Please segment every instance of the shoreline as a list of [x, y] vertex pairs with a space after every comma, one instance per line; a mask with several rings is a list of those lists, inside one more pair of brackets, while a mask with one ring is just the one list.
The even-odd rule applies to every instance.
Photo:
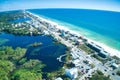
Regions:
[[108, 52], [109, 54], [110, 52], [110, 56], [116, 56], [120, 58], [120, 51], [112, 48], [108, 46], [107, 45], [96, 41], [88, 38], [82, 35], [81, 34], [69, 29], [70, 28], [68, 28], [64, 26], [60, 25], [56, 22], [51, 21], [40, 16], [31, 12], [27, 11], [28, 12], [35, 16], [39, 18], [43, 21], [45, 21], [51, 24], [51, 25], [55, 25], [56, 28], [66, 31], [68, 31], [73, 34], [76, 34], [78, 36], [83, 36], [86, 40], [87, 38], [88, 42], [92, 42], [96, 44], [97, 45], [101, 46], [103, 49], [104, 50]]

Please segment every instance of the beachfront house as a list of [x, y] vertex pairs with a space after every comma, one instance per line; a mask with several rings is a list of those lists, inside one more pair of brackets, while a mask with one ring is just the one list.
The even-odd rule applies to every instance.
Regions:
[[64, 37], [65, 35], [65, 31], [64, 30], [60, 30], [60, 33], [62, 33], [58, 36]]
[[50, 33], [48, 31], [44, 30], [43, 32], [45, 35], [49, 35]]
[[65, 74], [71, 78], [72, 79], [73, 79], [77, 78], [78, 74], [78, 72], [77, 68], [70, 68], [72, 69], [67, 69], [65, 70]]
[[109, 53], [105, 51], [104, 50], [103, 48], [99, 46], [92, 42], [88, 42], [87, 46], [98, 53], [99, 56], [103, 58], [106, 58], [110, 56], [110, 53]]
[[103, 50], [101, 50], [98, 54], [100, 57], [105, 58], [109, 57], [111, 55], [109, 53]]
[[87, 46], [97, 52], [101, 52], [99, 51], [104, 50], [99, 46], [97, 45], [92, 42], [88, 42]]
[[120, 65], [115, 63], [112, 63], [111, 66], [113, 69], [118, 69], [119, 68], [120, 70]]
[[59, 77], [54, 80], [64, 80], [60, 77]]
[[80, 65], [80, 60], [78, 59], [74, 60], [73, 61], [72, 63], [76, 66], [76, 67]]

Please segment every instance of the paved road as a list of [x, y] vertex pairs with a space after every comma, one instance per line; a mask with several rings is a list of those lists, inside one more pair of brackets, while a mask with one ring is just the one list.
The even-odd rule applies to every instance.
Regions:
[[[86, 76], [91, 75], [93, 71], [98, 69], [98, 70], [102, 71], [105, 75], [111, 75], [111, 76], [114, 80], [118, 80], [119, 79], [120, 80], [120, 77], [116, 76], [114, 76], [112, 75], [113, 71], [108, 70], [108, 68], [104, 66], [101, 62], [96, 59], [89, 56], [83, 51], [74, 46], [73, 50], [74, 48], [73, 52], [75, 51], [79, 51], [75, 53], [73, 53], [73, 54], [77, 55], [80, 61], [83, 59], [86, 60], [91, 61], [95, 66], [95, 68], [89, 70], [89, 72], [83, 75], [80, 79], [81, 80], [85, 79]], [[43, 27], [43, 29], [44, 29], [49, 32], [50, 32], [50, 34], [60, 41], [60, 42], [64, 44], [68, 47], [73, 47], [73, 45], [72, 44], [61, 37], [59, 35], [57, 32], [51, 31], [44, 25], [43, 26], [40, 22], [39, 24], [40, 19], [39, 21], [30, 16], [34, 22], [35, 22], [37, 23], [33, 25], [37, 26], [42, 25], [41, 27]], [[105, 71], [106, 70], [108, 71]]]

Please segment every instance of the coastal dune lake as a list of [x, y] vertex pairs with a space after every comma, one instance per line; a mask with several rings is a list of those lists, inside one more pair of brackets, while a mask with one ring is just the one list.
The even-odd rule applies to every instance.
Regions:
[[[64, 45], [60, 44], [56, 44], [53, 42], [53, 38], [50, 36], [45, 36], [41, 35], [37, 36], [18, 36], [11, 34], [1, 33], [0, 36], [0, 46], [11, 46], [15, 49], [17, 47], [26, 48], [27, 50], [25, 57], [27, 57], [28, 61], [30, 59], [37, 59], [42, 61], [46, 66], [43, 70], [43, 71], [48, 72], [50, 72], [56, 70], [63, 65], [63, 64], [58, 61], [57, 58], [58, 57], [63, 54], [65, 53], [66, 49], [66, 47]], [[40, 42], [43, 44], [41, 45], [37, 46], [35, 47], [29, 45], [34, 43], [35, 42]]]
[[57, 23], [66, 27], [69, 28], [69, 29], [79, 33], [83, 35], [84, 36], [96, 41], [104, 44], [120, 51], [120, 12], [105, 11], [99, 10], [95, 10], [79, 9], [34, 9], [32, 10], [33, 9], [29, 10], [31, 12], [41, 16], [47, 19], [57, 22]]
[[15, 22], [13, 23], [23, 22], [31, 20], [31, 19], [27, 17], [28, 18], [22, 18], [14, 20], [8, 21], [9, 22]]

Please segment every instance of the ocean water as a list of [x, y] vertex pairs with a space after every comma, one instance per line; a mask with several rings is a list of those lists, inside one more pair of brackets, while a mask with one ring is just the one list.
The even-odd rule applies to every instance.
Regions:
[[102, 43], [120, 51], [120, 12], [105, 11], [95, 10], [76, 9], [35, 9], [31, 10], [28, 10], [33, 13], [34, 13], [43, 17], [54, 21], [57, 22], [61, 25], [65, 26], [71, 30], [73, 30], [83, 35], [84, 36], [94, 40]]

